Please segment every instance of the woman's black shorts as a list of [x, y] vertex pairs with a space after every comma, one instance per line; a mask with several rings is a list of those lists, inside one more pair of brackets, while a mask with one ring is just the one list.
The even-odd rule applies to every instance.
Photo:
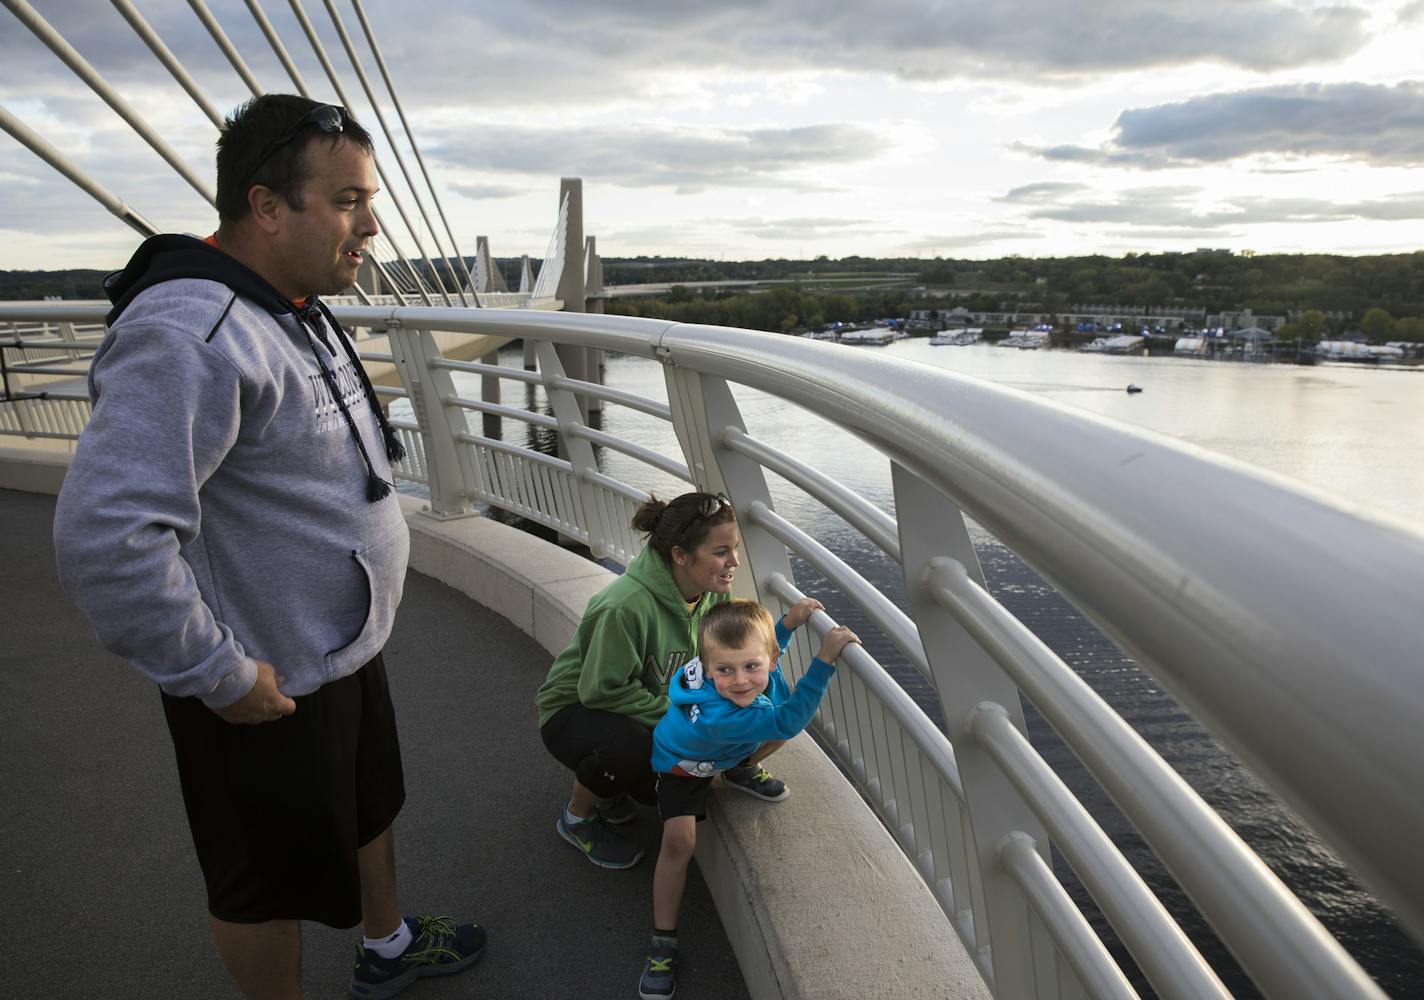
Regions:
[[588, 708], [577, 702], [558, 711], [541, 728], [541, 737], [549, 753], [574, 772], [578, 782], [602, 799], [610, 799], [624, 793], [649, 806], [655, 802], [654, 776], [651, 766], [652, 730], [637, 720], [624, 715]]
[[380, 653], [357, 672], [295, 699], [296, 712], [277, 721], [255, 725], [228, 724], [195, 698], [163, 697], [164, 710], [175, 748], [183, 796], [213, 916], [233, 923], [255, 923], [278, 919], [314, 920], [340, 929], [355, 926], [361, 919], [357, 850], [391, 826], [404, 801], [403, 775], [394, 714]]

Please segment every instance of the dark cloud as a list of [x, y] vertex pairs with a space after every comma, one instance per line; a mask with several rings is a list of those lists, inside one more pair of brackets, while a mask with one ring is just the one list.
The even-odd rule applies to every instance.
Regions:
[[1199, 207], [1202, 189], [1194, 187], [1163, 187], [1136, 188], [1106, 197], [1077, 197], [1077, 191], [1058, 204], [1040, 203], [1029, 209], [1026, 218], [1083, 225], [1103, 225], [1129, 227], [1138, 235], [1163, 235], [1174, 231], [1205, 232], [1219, 231], [1224, 227], [1280, 223], [1309, 224], [1349, 220], [1396, 221], [1424, 219], [1424, 192], [1408, 192], [1381, 199], [1349, 201], [1330, 201], [1314, 198], [1285, 198], [1237, 197], [1215, 200], [1214, 208]]
[[[535, 0], [503, 5], [469, 0], [441, 4], [434, 16], [412, 16], [409, 4], [366, 4], [384, 56], [409, 108], [562, 105], [648, 97], [654, 77], [677, 77], [692, 69], [742, 71], [829, 69], [930, 80], [992, 76], [1029, 80], [1211, 62], [1267, 71], [1342, 59], [1367, 42], [1368, 9], [1360, 0], [1319, 7], [1290, 0], [1203, 0], [1190, 4], [1160, 0], [1083, 0], [1069, 5], [1052, 0], [884, 0], [874, 7], [835, 0], [745, 0], [702, 5], [654, 4], [646, 0]], [[123, 88], [141, 82], [175, 86], [115, 9], [89, 0], [56, 0], [41, 5], [43, 15], [112, 82]], [[189, 6], [180, 0], [145, 0], [141, 12], [223, 111], [249, 95]], [[265, 90], [292, 90], [293, 86], [242, 0], [210, 0], [210, 8]], [[7, 14], [10, 23], [0, 37], [1, 90], [66, 77], [59, 60]], [[263, 8], [317, 98], [333, 99], [334, 93], [293, 13], [282, 3]], [[367, 107], [327, 11], [308, 3], [308, 15], [358, 111]], [[385, 94], [354, 11], [342, 6], [339, 14], [375, 87]]]
[[[105, 80], [131, 101], [137, 88], [157, 86], [197, 110], [115, 7], [86, 0], [57, 0], [33, 6]], [[211, 102], [224, 114], [252, 95], [187, 3], [177, 0], [152, 0], [135, 5], [153, 30], [178, 57]], [[0, 93], [11, 101], [32, 91], [52, 92], [57, 81], [74, 81], [78, 90], [88, 93], [62, 61], [8, 11], [0, 14], [5, 24], [0, 33]], [[294, 91], [293, 85], [242, 0], [217, 0], [208, 6], [264, 90]], [[333, 93], [293, 16], [284, 5], [264, 5], [315, 97], [330, 99]], [[326, 23], [326, 43], [339, 69], [350, 77], [349, 65], [323, 11], [308, 14], [319, 29]]]
[[532, 193], [532, 188], [508, 185], [454, 183], [449, 186], [452, 191], [474, 200], [495, 200], [519, 196]]
[[1188, 166], [1227, 161], [1262, 154], [1281, 157], [1328, 157], [1388, 166], [1410, 166], [1424, 163], [1424, 82], [1406, 81], [1392, 86], [1357, 83], [1283, 85], [1200, 97], [1179, 103], [1123, 111], [1114, 125], [1112, 138], [1101, 148], [1074, 146], [1016, 147], [1050, 160], [1147, 169]]
[[831, 123], [784, 129], [683, 129], [636, 125], [554, 129], [496, 125], [433, 131], [426, 148], [429, 156], [447, 165], [521, 174], [574, 176], [632, 187], [662, 187], [693, 194], [706, 189], [755, 186], [811, 190], [822, 188], [796, 176], [804, 168], [861, 162], [878, 155], [884, 144], [873, 130], [855, 124]]
[[1064, 195], [1071, 194], [1087, 189], [1087, 185], [1077, 183], [1055, 182], [1041, 182], [1014, 188], [994, 200], [1003, 202], [1032, 204], [1056, 200]]

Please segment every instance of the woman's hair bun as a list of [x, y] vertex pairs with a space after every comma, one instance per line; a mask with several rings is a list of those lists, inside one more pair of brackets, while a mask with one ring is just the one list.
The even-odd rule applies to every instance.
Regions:
[[667, 502], [660, 500], [654, 495], [638, 507], [634, 514], [631, 525], [634, 530], [645, 533], [650, 533], [654, 531], [668, 506]]

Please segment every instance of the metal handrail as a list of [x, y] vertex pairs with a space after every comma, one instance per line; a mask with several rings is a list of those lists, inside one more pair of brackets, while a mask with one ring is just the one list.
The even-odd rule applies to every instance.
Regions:
[[1166, 1000], [1203, 1000], [1210, 997], [1230, 998], [1225, 987], [1130, 865], [1113, 848], [1105, 833], [1011, 722], [1002, 706], [985, 704], [975, 708], [971, 728], [977, 740], [1021, 792], [1113, 925], [1155, 989]]
[[[1424, 632], [1412, 600], [1424, 584], [1424, 538], [1408, 526], [1353, 515], [1294, 483], [1034, 397], [944, 371], [794, 338], [601, 315], [504, 313], [394, 307], [340, 307], [337, 315], [348, 324], [542, 339], [640, 356], [777, 395], [846, 428], [954, 503], [1032, 565], [1151, 672], [1316, 827], [1416, 931], [1424, 927], [1424, 876], [1394, 863], [1408, 854], [1424, 823], [1424, 804], [1414, 790], [1424, 748], [1413, 736], [1424, 722], [1424, 699], [1412, 674]], [[1357, 995], [1372, 995], [1368, 980], [1335, 946], [1307, 914], [1258, 885], [1242, 887], [1269, 925], [1284, 913], [1294, 945], [1280, 962], [1317, 996], [1344, 984]], [[994, 606], [957, 609], [957, 618], [1026, 690], [1053, 677], [1020, 647], [1003, 663], [1014, 636]], [[104, 306], [0, 306], [0, 318], [97, 320]], [[1078, 752], [1138, 760], [1136, 748], [1074, 737]], [[1277, 991], [1291, 980], [1242, 956], [1251, 974]], [[1207, 914], [1238, 950], [1241, 928], [1218, 912]], [[768, 508], [745, 510], [749, 523], [784, 532]], [[937, 578], [909, 582], [956, 611]], [[764, 456], [731, 433], [723, 447], [759, 462]], [[1050, 707], [1060, 722], [1084, 711], [1071, 697]], [[1179, 842], [1188, 843], [1210, 826], [1189, 815]], [[1152, 846], [1170, 858], [1173, 837]], [[1172, 794], [1153, 782], [1147, 797]], [[1244, 936], [1249, 940], [1264, 931], [1259, 920]], [[463, 442], [491, 443], [471, 434]]]
[[[961, 805], [966, 801], [953, 747], [938, 728], [887, 671], [858, 645], [851, 645], [842, 652], [842, 657], [858, 678], [874, 691], [930, 763]], [[773, 574], [768, 581], [768, 590], [789, 604], [793, 604], [807, 596], [779, 574]], [[812, 624], [819, 625], [825, 612], [813, 612]]]
[[825, 505], [863, 533], [893, 560], [899, 563], [901, 556], [895, 520], [857, 494], [820, 472], [776, 450], [735, 428], [730, 428], [722, 435], [722, 443], [730, 450], [749, 458], [796, 486]]
[[[1157, 753], [1068, 666], [979, 585], [956, 560], [937, 560], [928, 583], [936, 599], [947, 608], [997, 661], [1110, 796], [1213, 925], [1235, 941], [1238, 958], [1261, 981], [1271, 968], [1299, 969], [1310, 962], [1297, 954], [1303, 947], [1312, 953], [1339, 948], [1338, 943], [1318, 940], [1318, 925], [1244, 842]], [[1231, 935], [1229, 928], [1253, 929], [1253, 935]]]
[[681, 480], [690, 483], [694, 481], [691, 472], [685, 464], [667, 458], [652, 450], [599, 430], [585, 426], [578, 426], [567, 431], [574, 437], [615, 449], [638, 459], [648, 465]]
[[748, 522], [762, 527], [812, 565], [846, 595], [851, 597], [922, 675], [928, 675], [929, 667], [917, 628], [912, 620], [851, 567], [805, 533], [757, 501], [742, 514]]

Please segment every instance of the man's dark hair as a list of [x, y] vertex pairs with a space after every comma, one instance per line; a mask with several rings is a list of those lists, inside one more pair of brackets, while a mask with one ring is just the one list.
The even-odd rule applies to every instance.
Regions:
[[369, 152], [373, 149], [371, 135], [342, 109], [341, 114], [342, 132], [328, 135], [314, 123], [299, 130], [291, 140], [275, 150], [270, 149], [307, 115], [322, 104], [297, 95], [266, 94], [244, 102], [227, 117], [217, 142], [217, 208], [224, 221], [238, 221], [249, 214], [248, 192], [253, 184], [261, 184], [283, 197], [293, 209], [302, 210], [300, 190], [311, 173], [304, 153], [311, 143], [320, 139], [329, 142], [333, 148], [342, 141], [353, 141]]

